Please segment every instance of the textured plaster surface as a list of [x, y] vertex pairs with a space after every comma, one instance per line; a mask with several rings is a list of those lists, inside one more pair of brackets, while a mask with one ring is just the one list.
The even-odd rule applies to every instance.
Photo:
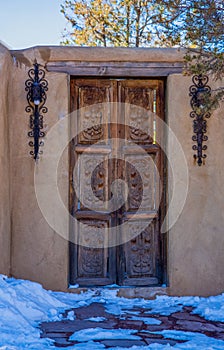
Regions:
[[11, 69], [12, 59], [8, 50], [4, 46], [0, 44], [0, 114], [0, 257], [1, 255], [0, 264], [0, 273], [9, 274], [10, 270], [10, 237], [11, 233], [10, 214], [10, 198], [9, 173], [9, 145], [8, 130], [9, 126], [8, 113], [9, 88], [11, 73]]
[[[10, 105], [10, 130], [11, 174], [12, 210], [12, 275], [16, 277], [37, 281], [43, 284], [46, 288], [58, 290], [66, 290], [68, 282], [68, 242], [52, 230], [42, 214], [37, 202], [34, 185], [34, 170], [35, 162], [29, 154], [31, 149], [28, 143], [30, 140], [27, 135], [29, 128], [29, 113], [24, 112], [27, 104], [24, 85], [29, 67], [20, 63], [14, 65], [14, 82], [11, 94], [11, 98], [14, 103]], [[46, 76], [49, 86], [46, 104], [48, 111], [44, 116], [45, 131], [49, 132], [50, 129], [59, 119], [64, 117], [68, 112], [68, 79], [66, 74], [48, 73]], [[60, 189], [62, 190], [64, 202], [68, 202], [68, 153], [65, 152], [60, 164], [59, 177]], [[36, 166], [41, 163], [41, 155]], [[52, 156], [54, 156], [54, 151], [52, 148]], [[44, 146], [42, 155], [44, 158]], [[44, 182], [43, 186], [47, 186]]]
[[40, 62], [45, 64], [49, 62], [66, 61], [78, 61], [83, 62], [87, 61], [96, 62], [120, 62], [124, 61], [141, 62], [183, 62], [183, 50], [173, 49], [169, 49], [155, 48], [157, 49], [140, 48], [136, 49], [132, 48], [114, 48], [92, 47], [79, 47], [49, 46], [37, 46], [29, 49], [12, 51], [12, 55], [16, 57], [17, 60], [26, 65], [31, 66], [35, 58]]
[[[222, 131], [224, 127], [224, 118], [223, 109], [220, 108], [214, 112], [208, 122], [208, 140], [206, 143], [208, 148], [205, 152], [207, 156], [205, 164], [200, 167], [194, 164], [191, 135], [193, 135], [192, 124], [192, 119], [188, 116], [191, 110], [189, 102], [188, 91], [191, 82], [191, 78], [174, 75], [168, 78], [167, 91], [168, 121], [169, 125], [178, 138], [184, 151], [188, 166], [189, 174], [189, 187], [188, 194], [184, 208], [178, 220], [169, 233], [168, 259], [169, 261], [169, 277], [171, 294], [184, 295], [201, 295], [205, 296], [217, 294], [223, 292], [224, 288], [223, 270], [224, 260], [224, 212], [223, 207], [224, 189], [223, 184], [224, 140]], [[170, 144], [170, 156], [175, 156], [175, 151]], [[215, 86], [211, 79], [209, 84]]]

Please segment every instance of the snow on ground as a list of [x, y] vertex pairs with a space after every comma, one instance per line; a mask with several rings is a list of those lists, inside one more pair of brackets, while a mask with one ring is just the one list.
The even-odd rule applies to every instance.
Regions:
[[[66, 309], [76, 308], [89, 305], [93, 302], [98, 302], [103, 304], [108, 312], [124, 317], [125, 313], [133, 314], [133, 319], [138, 319], [138, 314], [136, 310], [132, 310], [133, 307], [139, 307], [144, 308], [147, 313], [156, 314], [168, 315], [174, 312], [182, 310], [183, 306], [191, 306], [195, 308], [193, 312], [198, 314], [209, 320], [224, 322], [224, 294], [207, 298], [191, 297], [178, 297], [158, 296], [156, 300], [128, 299], [116, 297], [117, 291], [106, 288], [102, 288], [100, 292], [96, 294], [94, 290], [90, 290], [86, 293], [78, 294], [55, 292], [44, 290], [40, 284], [28, 281], [18, 280], [0, 275], [0, 350], [23, 350], [27, 349], [40, 350], [54, 349], [53, 341], [49, 339], [41, 339], [38, 327], [39, 323], [46, 321], [57, 321], [63, 319], [63, 314]], [[223, 341], [210, 338], [202, 334], [196, 333], [177, 331], [170, 331], [154, 332], [160, 333], [165, 337], [176, 339], [189, 340], [185, 343], [178, 344], [174, 346], [154, 344], [144, 347], [133, 346], [131, 349], [135, 350], [158, 349], [174, 349], [209, 350], [224, 349], [224, 343]], [[84, 350], [105, 349], [104, 345], [97, 343], [97, 339], [135, 339], [132, 337], [137, 337], [134, 330], [107, 330], [99, 328], [82, 330], [73, 334], [70, 339], [78, 339], [80, 343], [65, 349], [86, 349]], [[67, 314], [67, 319], [74, 320], [76, 315], [71, 311]], [[124, 348], [116, 348], [116, 350], [124, 350]], [[99, 321], [96, 317], [95, 322]], [[96, 338], [96, 342], [92, 341]]]
[[70, 340], [73, 340], [82, 342], [94, 340], [117, 339], [140, 340], [141, 338], [132, 334], [137, 333], [137, 330], [121, 329], [114, 329], [110, 330], [97, 327], [98, 328], [91, 328], [75, 332], [70, 338]]
[[92, 317], [85, 319], [91, 321], [96, 322], [101, 322], [107, 319], [104, 317]]

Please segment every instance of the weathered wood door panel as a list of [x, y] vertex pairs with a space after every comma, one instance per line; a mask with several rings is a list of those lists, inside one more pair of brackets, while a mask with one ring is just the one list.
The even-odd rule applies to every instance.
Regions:
[[[96, 105], [105, 102], [113, 102], [116, 95], [116, 86], [115, 82], [108, 80], [95, 80], [82, 79], [71, 81], [71, 104], [72, 110], [79, 110], [77, 117], [71, 127], [76, 130], [77, 137], [73, 140], [71, 150], [71, 172], [78, 161], [80, 163], [76, 174], [78, 178], [79, 190], [78, 188], [79, 195], [74, 196], [72, 182], [73, 172], [71, 175], [71, 209], [72, 213], [80, 223], [85, 224], [84, 226], [77, 224], [73, 229], [80, 240], [80, 244], [71, 246], [71, 282], [83, 285], [103, 285], [113, 283], [116, 277], [116, 255], [115, 248], [93, 248], [90, 246], [97, 242], [99, 246], [106, 246], [107, 232], [107, 228], [112, 225], [112, 218], [108, 215], [107, 211], [99, 213], [91, 209], [93, 203], [93, 199], [91, 195], [90, 180], [94, 171], [93, 192], [96, 197], [104, 202], [109, 200], [109, 186], [111, 174], [111, 167], [109, 163], [109, 155], [112, 150], [111, 140], [114, 132], [110, 127], [110, 123], [114, 122], [114, 112], [111, 105], [103, 111]], [[99, 228], [105, 227], [105, 234], [99, 233]], [[88, 145], [88, 154], [83, 154], [84, 150]], [[94, 105], [90, 112], [88, 107]], [[101, 143], [94, 147], [95, 142]], [[101, 165], [96, 167], [96, 163]], [[87, 234], [91, 230], [91, 235]]]
[[[162, 103], [161, 98], [161, 94], [163, 90], [163, 81], [154, 80], [124, 80], [119, 82], [118, 91], [120, 101], [125, 104], [122, 113], [119, 114], [123, 124], [128, 125], [125, 129], [125, 134], [121, 137], [145, 148], [144, 151], [139, 153], [139, 148], [133, 147], [128, 143], [124, 145], [122, 152], [124, 159], [123, 175], [125, 180], [128, 185], [129, 193], [128, 199], [122, 209], [122, 216], [123, 220], [128, 220], [129, 232], [137, 230], [138, 222], [142, 222], [147, 219], [150, 223], [145, 228], [138, 236], [119, 247], [119, 254], [118, 261], [121, 261], [119, 277], [120, 276], [119, 284], [124, 285], [154, 285], [160, 283], [160, 251], [159, 214], [157, 213], [159, 205], [161, 186], [161, 174], [155, 171], [157, 169], [161, 172], [161, 163], [160, 148], [156, 143], [155, 133], [159, 136], [160, 130], [156, 130], [156, 119], [152, 113], [146, 113], [146, 110], [162, 115], [160, 108]], [[133, 212], [135, 213], [135, 220], [131, 219]]]
[[[161, 150], [155, 139], [161, 131], [156, 129], [156, 121], [152, 114], [147, 114], [144, 110], [149, 110], [163, 117], [163, 80], [120, 80], [98, 79], [71, 79], [71, 110], [79, 110], [75, 119], [71, 124], [78, 135], [71, 143], [70, 162], [70, 206], [72, 215], [78, 220], [77, 226], [71, 228], [72, 234], [80, 235], [80, 244], [70, 244], [70, 282], [82, 285], [105, 285], [115, 283], [122, 285], [155, 285], [161, 283], [161, 277], [160, 220], [159, 201], [162, 189], [161, 183], [162, 173]], [[110, 201], [112, 197], [111, 185], [115, 179], [124, 179], [128, 187], [127, 201], [120, 208], [112, 212], [105, 206], [98, 211], [91, 210], [93, 203], [98, 200], [105, 202]], [[113, 247], [107, 247], [107, 228], [116, 226], [119, 234], [124, 237], [126, 233], [121, 231], [123, 222], [128, 223], [128, 231], [133, 233], [132, 239], [123, 244]], [[134, 234], [139, 222], [144, 223], [145, 219], [149, 223], [139, 235]], [[119, 102], [115, 104], [109, 104], [102, 110], [99, 104], [105, 102]], [[78, 180], [78, 195], [74, 188], [74, 175]], [[143, 155], [134, 145], [138, 145], [145, 150]], [[91, 247], [91, 241], [100, 243], [95, 247]], [[78, 170], [74, 173], [73, 169], [78, 163]], [[90, 110], [82, 107], [95, 106]], [[79, 222], [87, 225], [80, 228]]]

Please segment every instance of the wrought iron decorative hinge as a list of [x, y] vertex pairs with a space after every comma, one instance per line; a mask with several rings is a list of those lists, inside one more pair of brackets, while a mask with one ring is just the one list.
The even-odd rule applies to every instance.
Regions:
[[207, 108], [206, 103], [208, 99], [211, 95], [211, 88], [207, 84], [209, 80], [208, 76], [199, 74], [201, 75], [194, 75], [192, 79], [194, 85], [191, 85], [189, 89], [191, 98], [190, 102], [192, 110], [190, 114], [190, 118], [194, 118], [193, 123], [193, 129], [194, 135], [192, 136], [192, 140], [197, 143], [192, 146], [194, 151], [198, 151], [194, 155], [194, 159], [197, 160], [198, 165], [201, 166], [204, 162], [206, 155], [203, 151], [207, 150], [207, 146], [203, 143], [209, 139], [206, 134], [207, 130], [207, 122], [206, 118], [210, 118], [211, 115]]
[[29, 126], [31, 130], [28, 133], [29, 138], [30, 137], [34, 139], [28, 143], [34, 149], [30, 153], [36, 161], [43, 152], [38, 148], [44, 144], [42, 139], [45, 135], [45, 132], [43, 130], [43, 114], [47, 113], [48, 110], [45, 104], [47, 98], [46, 93], [48, 89], [48, 83], [45, 77], [45, 70], [38, 68], [41, 66], [36, 61], [33, 66], [28, 72], [29, 79], [26, 80], [25, 85], [25, 91], [27, 91], [27, 97], [28, 105], [25, 110], [28, 113], [30, 113]]

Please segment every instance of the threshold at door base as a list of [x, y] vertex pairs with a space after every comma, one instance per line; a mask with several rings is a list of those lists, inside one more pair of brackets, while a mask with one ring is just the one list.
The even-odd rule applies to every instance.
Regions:
[[[112, 289], [117, 290], [117, 297], [134, 298], [154, 299], [157, 297], [155, 296], [164, 295], [169, 295], [169, 288], [167, 287], [149, 287], [151, 286], [145, 287], [123, 287], [119, 286], [115, 287], [110, 286], [108, 289]], [[102, 290], [103, 291], [108, 288], [106, 287], [82, 287], [72, 288], [72, 285], [68, 290], [68, 292], [79, 294], [87, 292], [89, 290], [94, 291], [95, 296], [100, 296]]]

